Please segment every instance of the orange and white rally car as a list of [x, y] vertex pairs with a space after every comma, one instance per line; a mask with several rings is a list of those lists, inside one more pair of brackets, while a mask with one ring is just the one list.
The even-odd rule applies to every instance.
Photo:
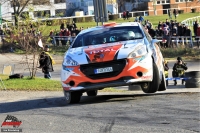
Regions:
[[118, 24], [113, 22], [113, 23], [104, 24], [103, 26], [99, 26], [81, 31], [76, 37], [68, 50], [65, 54], [62, 66], [61, 75], [61, 81], [67, 103], [75, 103], [79, 102], [82, 95], [82, 93], [86, 92], [88, 96], [96, 96], [98, 90], [108, 87], [125, 86], [137, 84], [137, 85], [141, 85], [143, 92], [148, 93], [154, 93], [157, 91], [161, 91], [166, 90], [165, 78], [164, 71], [163, 67], [164, 61], [163, 57], [157, 44], [159, 41], [151, 38], [151, 37], [141, 24], [136, 22], [129, 22]]

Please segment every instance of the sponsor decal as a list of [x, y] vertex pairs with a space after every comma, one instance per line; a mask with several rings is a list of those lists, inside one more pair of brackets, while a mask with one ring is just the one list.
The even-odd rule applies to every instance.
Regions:
[[96, 50], [88, 52], [90, 54], [95, 54], [107, 52], [113, 51], [117, 51], [115, 50], [111, 48], [112, 49], [106, 48], [106, 49]]
[[113, 60], [115, 55], [120, 48], [121, 48], [122, 44], [120, 44], [118, 45], [111, 46], [96, 48], [87, 48], [85, 49], [85, 53], [86, 53], [91, 63], [92, 62], [99, 62]]

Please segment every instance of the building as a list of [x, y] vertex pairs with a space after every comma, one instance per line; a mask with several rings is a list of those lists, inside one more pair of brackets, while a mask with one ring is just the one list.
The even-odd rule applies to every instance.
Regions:
[[198, 13], [200, 10], [200, 1], [198, 0], [118, 0], [119, 12], [123, 12], [125, 10], [129, 10], [130, 12], [139, 11], [148, 11], [148, 14], [146, 15], [159, 15], [166, 14], [168, 13], [168, 9], [173, 9], [182, 10], [186, 13], [191, 12], [191, 9], [196, 8]]
[[[158, 15], [167, 14], [169, 8], [170, 9], [175, 9], [182, 10], [185, 12], [191, 12], [191, 9], [195, 8], [199, 12], [200, 8], [200, 4], [199, 0], [106, 0], [107, 2], [107, 10], [112, 14], [117, 14], [127, 10], [130, 12], [145, 11], [149, 12], [145, 15]], [[32, 9], [32, 10], [29, 14], [31, 18], [41, 18], [45, 16], [54, 17], [68, 17], [78, 15], [76, 14], [81, 15], [81, 13], [75, 13], [78, 12], [82, 12], [82, 15], [94, 15], [94, 11], [93, 0], [49, 0], [50, 4], [48, 4], [40, 5], [36, 2], [40, 0], [32, 0], [32, 4], [28, 6], [24, 9], [24, 13]], [[4, 3], [0, 3], [0, 24], [2, 20], [2, 19], [10, 21], [14, 20], [13, 19], [13, 12], [14, 12], [10, 1], [8, 1]]]
[[[74, 16], [75, 14], [75, 12], [80, 11], [84, 12], [84, 15], [94, 15], [94, 11], [93, 0], [67, 0], [66, 5], [67, 9], [66, 7], [66, 16]], [[118, 7], [117, 0], [106, 0], [107, 2], [107, 10], [112, 14], [117, 14], [118, 12]]]
[[[82, 14], [87, 15], [94, 15], [94, 13], [93, 0], [49, 0], [50, 3], [49, 4], [39, 5], [37, 1], [39, 0], [33, 0], [31, 5], [30, 3], [24, 10], [24, 13], [29, 11], [31, 9], [34, 11], [29, 12], [30, 17], [35, 18], [41, 18], [45, 16], [54, 17], [60, 17], [71, 16], [75, 16], [75, 12], [80, 11], [85, 12]], [[7, 1], [1, 5], [2, 7], [2, 11], [0, 15], [2, 14], [2, 18], [3, 18], [10, 21], [14, 18], [12, 16], [14, 11], [12, 7], [12, 5], [10, 1]], [[109, 2], [107, 6], [109, 11], [109, 12], [114, 14], [118, 13], [118, 7], [116, 1], [117, 0], [106, 0]]]

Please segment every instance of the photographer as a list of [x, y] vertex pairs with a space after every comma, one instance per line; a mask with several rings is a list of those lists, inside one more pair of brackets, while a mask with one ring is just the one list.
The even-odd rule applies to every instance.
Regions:
[[[165, 78], [168, 78], [168, 72], [169, 68], [168, 65], [168, 61], [164, 60], [164, 68]], [[168, 80], [166, 80], [166, 84], [168, 87]]]
[[[178, 61], [174, 64], [172, 74], [173, 77], [184, 77], [185, 75], [185, 70], [187, 70], [188, 69], [186, 65], [187, 64], [183, 62], [181, 57], [178, 57], [177, 60]], [[177, 81], [175, 79], [174, 81], [174, 85], [177, 85]], [[182, 79], [182, 86], [184, 83], [185, 79]]]

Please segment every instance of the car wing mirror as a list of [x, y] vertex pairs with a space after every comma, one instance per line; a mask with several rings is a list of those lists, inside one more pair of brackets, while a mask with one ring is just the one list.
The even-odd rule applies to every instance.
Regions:
[[152, 39], [152, 44], [160, 42], [160, 40], [156, 39]]

